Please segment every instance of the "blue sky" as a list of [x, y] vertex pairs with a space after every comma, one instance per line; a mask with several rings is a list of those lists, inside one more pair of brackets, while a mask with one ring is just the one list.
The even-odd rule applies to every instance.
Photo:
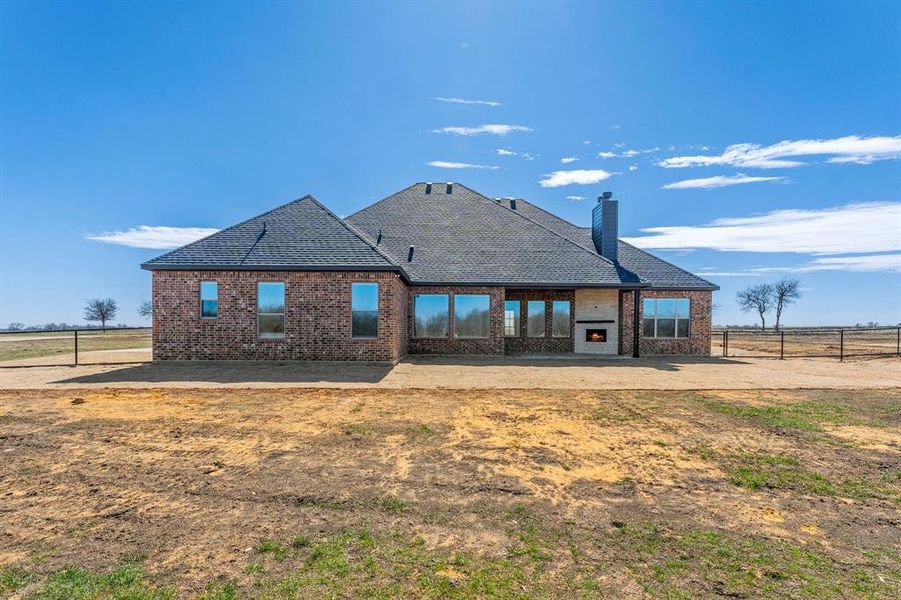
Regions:
[[122, 306], [119, 321], [138, 325], [137, 306], [150, 295], [150, 276], [137, 265], [164, 250], [118, 244], [162, 245], [190, 239], [205, 229], [223, 227], [310, 192], [339, 214], [348, 214], [415, 181], [458, 181], [489, 195], [524, 197], [581, 225], [588, 225], [594, 197], [610, 189], [620, 201], [620, 233], [685, 268], [706, 274], [723, 288], [715, 297], [717, 323], [753, 322], [734, 305], [735, 290], [789, 273], [802, 279], [804, 298], [785, 315], [786, 324], [829, 324], [901, 320], [901, 3], [555, 3], [543, 4], [81, 3], [3, 2], [0, 13], [0, 323], [80, 322], [85, 298], [111, 295]]

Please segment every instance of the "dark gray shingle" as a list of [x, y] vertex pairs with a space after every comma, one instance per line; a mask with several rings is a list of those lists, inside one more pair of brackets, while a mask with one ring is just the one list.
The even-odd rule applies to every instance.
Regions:
[[400, 270], [383, 253], [346, 223], [310, 196], [306, 196], [143, 263], [142, 267], [151, 270], [178, 269], [303, 270], [330, 269], [353, 270]]

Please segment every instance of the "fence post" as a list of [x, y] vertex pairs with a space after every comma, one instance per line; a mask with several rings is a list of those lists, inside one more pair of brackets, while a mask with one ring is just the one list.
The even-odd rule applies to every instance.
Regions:
[[726, 345], [726, 331], [725, 329], [722, 333], [722, 339], [723, 355], [725, 358], [727, 352]]
[[725, 343], [724, 347], [725, 357], [728, 357], [728, 353], [729, 335], [729, 331], [728, 328], [725, 332]]
[[843, 362], [844, 350], [844, 329], [840, 329], [840, 362]]
[[901, 356], [901, 326], [899, 326], [897, 330], [897, 340], [896, 353]]
[[74, 332], [74, 344], [75, 364], [77, 367], [78, 363], [78, 331], [77, 328]]
[[781, 330], [780, 331], [780, 359], [784, 359], [784, 329], [783, 329]]

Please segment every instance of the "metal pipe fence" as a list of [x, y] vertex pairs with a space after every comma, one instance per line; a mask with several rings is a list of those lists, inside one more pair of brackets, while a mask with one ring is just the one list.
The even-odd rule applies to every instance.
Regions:
[[832, 357], [844, 362], [845, 358], [862, 357], [901, 356], [901, 326], [884, 327], [832, 327], [786, 328], [762, 331], [749, 328], [713, 328], [711, 337], [712, 354], [726, 357], [787, 358], [827, 358]]
[[0, 331], [0, 367], [49, 366], [92, 364], [120, 364], [146, 362], [152, 360], [152, 330], [148, 327], [112, 327], [104, 330], [99, 328], [81, 329]]

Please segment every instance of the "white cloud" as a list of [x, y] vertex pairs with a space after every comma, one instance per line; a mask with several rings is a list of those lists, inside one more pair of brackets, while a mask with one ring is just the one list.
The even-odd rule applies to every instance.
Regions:
[[431, 161], [426, 163], [429, 166], [441, 168], [458, 169], [481, 169], [496, 170], [500, 168], [498, 166], [474, 164], [460, 162], [442, 161]]
[[847, 163], [868, 164], [875, 161], [901, 158], [901, 136], [891, 137], [882, 136], [864, 137], [851, 135], [840, 138], [821, 140], [785, 140], [769, 146], [747, 143], [731, 145], [720, 155], [677, 156], [660, 161], [658, 165], [667, 168], [680, 168], [698, 166], [731, 165], [741, 167], [766, 168], [788, 168], [801, 166], [807, 163], [796, 160], [785, 160], [790, 158], [822, 155], [829, 156], [828, 163]]
[[452, 126], [433, 130], [434, 133], [440, 133], [467, 136], [471, 136], [483, 134], [487, 134], [504, 136], [512, 132], [529, 132], [533, 131], [531, 128], [519, 125], [499, 124], [487, 124], [476, 127], [468, 127]]
[[560, 159], [561, 164], [569, 164], [578, 160], [578, 158], [574, 157], [565, 157]]
[[122, 231], [107, 232], [99, 234], [88, 234], [86, 239], [138, 248], [159, 249], [170, 249], [179, 247], [217, 232], [218, 230], [212, 228], [153, 226], [142, 225], [137, 227]]
[[576, 195], [570, 195], [565, 197], [567, 198], [565, 199], [572, 201], [576, 201], [576, 202], [585, 200], [586, 198], [587, 197]]
[[527, 160], [534, 160], [534, 156], [530, 153], [526, 152], [517, 152], [506, 149], [497, 149], [496, 153], [501, 156], [519, 156]]
[[603, 151], [602, 152], [598, 152], [597, 156], [604, 159], [609, 158], [614, 158], [618, 156], [615, 152]]
[[747, 176], [743, 174], [738, 174], [731, 176], [717, 176], [705, 178], [683, 180], [664, 185], [661, 189], [707, 189], [758, 182], [777, 181], [784, 180], [786, 177], [763, 177]]
[[544, 176], [546, 178], [539, 181], [540, 187], [552, 188], [575, 184], [579, 184], [584, 185], [597, 183], [605, 180], [612, 176], [613, 174], [603, 170], [583, 170], [557, 171], [553, 172]]
[[591, 140], [585, 140], [581, 143], [584, 145], [590, 145], [592, 143]]
[[504, 149], [497, 149], [496, 151], [498, 155], [505, 156], [513, 156], [517, 154], [516, 152]]
[[609, 126], [611, 130], [617, 130], [621, 129], [621, 126], [617, 124], [613, 124]]
[[703, 277], [721, 277], [766, 276], [781, 273], [790, 273], [828, 271], [861, 272], [901, 272], [901, 253], [891, 253], [887, 254], [875, 254], [818, 258], [803, 264], [787, 267], [755, 267], [744, 270], [720, 272], [716, 271], [701, 271], [697, 274]]
[[452, 97], [435, 97], [434, 100], [441, 102], [468, 105], [477, 105], [495, 107], [501, 106], [503, 104], [496, 101], [474, 100]]
[[[613, 158], [633, 158], [641, 155], [655, 152], [660, 150], [659, 146], [641, 150], [626, 150], [619, 153], [612, 151], [604, 151], [598, 152], [597, 156], [604, 159]], [[618, 143], [613, 145], [616, 148], [621, 148], [626, 145], [623, 143]]]
[[632, 172], [636, 171], [640, 168], [636, 165], [632, 165], [628, 167], [629, 171]]
[[779, 210], [756, 216], [718, 219], [706, 225], [655, 227], [640, 230], [651, 235], [631, 238], [627, 241], [643, 248], [672, 249], [711, 249], [721, 251], [754, 252], [785, 252], [823, 255], [901, 251], [901, 202], [874, 202], [848, 205], [823, 209], [797, 209]]

